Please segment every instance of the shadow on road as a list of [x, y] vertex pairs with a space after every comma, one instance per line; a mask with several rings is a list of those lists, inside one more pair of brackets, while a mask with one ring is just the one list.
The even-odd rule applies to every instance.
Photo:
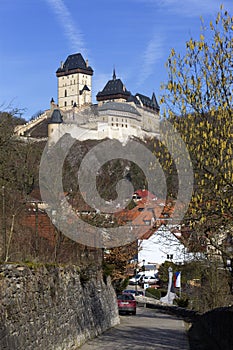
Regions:
[[98, 350], [107, 349], [120, 350], [131, 349], [138, 350], [154, 349], [162, 350], [160, 349], [179, 350], [185, 350], [189, 349], [187, 337], [183, 327], [182, 321], [177, 319], [173, 316], [162, 314], [150, 310], [142, 309], [141, 311], [139, 308], [137, 316], [121, 316], [121, 324], [116, 327], [109, 330], [96, 339], [85, 344], [81, 349], [84, 350]]

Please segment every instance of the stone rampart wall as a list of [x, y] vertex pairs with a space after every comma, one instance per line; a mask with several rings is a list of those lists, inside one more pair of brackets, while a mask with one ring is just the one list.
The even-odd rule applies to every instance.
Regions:
[[27, 266], [9, 264], [0, 266], [0, 350], [7, 350], [63, 350], [75, 349], [87, 340], [101, 333], [119, 322], [118, 312], [115, 293], [109, 279], [105, 283], [99, 274], [91, 276], [87, 273], [80, 273], [78, 267], [66, 267], [44, 266], [31, 267]]

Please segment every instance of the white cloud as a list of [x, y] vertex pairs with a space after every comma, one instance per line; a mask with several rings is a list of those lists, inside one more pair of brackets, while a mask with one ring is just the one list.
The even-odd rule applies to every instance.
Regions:
[[75, 24], [69, 11], [62, 0], [47, 0], [47, 1], [52, 8], [64, 30], [64, 32], [66, 36], [70, 43], [71, 48], [73, 52], [81, 52], [85, 55], [87, 55], [87, 51], [85, 47], [84, 39], [83, 38], [83, 34], [80, 32]]
[[160, 61], [163, 57], [163, 41], [161, 37], [157, 34], [153, 36], [153, 37], [149, 42], [144, 52], [142, 59], [142, 66], [138, 79], [136, 86], [141, 86], [153, 72], [154, 71], [156, 62]]
[[132, 1], [141, 2], [146, 4], [150, 4], [156, 7], [157, 10], [162, 10], [166, 9], [167, 12], [171, 14], [172, 13], [177, 15], [181, 17], [192, 17], [196, 16], [215, 15], [217, 11], [219, 11], [221, 3], [225, 6], [223, 7], [227, 9], [232, 8], [232, 0], [221, 0], [223, 1], [215, 0], [187, 0], [183, 3], [179, 0], [134, 0]]

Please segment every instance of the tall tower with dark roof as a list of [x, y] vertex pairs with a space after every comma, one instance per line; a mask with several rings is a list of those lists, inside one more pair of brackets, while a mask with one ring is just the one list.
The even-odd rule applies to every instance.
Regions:
[[58, 107], [64, 110], [70, 110], [75, 104], [78, 108], [84, 105], [91, 104], [92, 100], [92, 81], [93, 69], [88, 65], [88, 61], [84, 59], [80, 53], [69, 55], [64, 63], [62, 61], [61, 65], [56, 72], [56, 75], [58, 79]]
[[115, 68], [114, 67], [112, 79], [108, 81], [102, 91], [98, 92], [97, 96], [96, 97], [99, 104], [106, 101], [126, 102], [130, 96], [131, 94], [126, 88], [124, 84], [122, 83], [121, 79], [117, 79], [116, 76]]

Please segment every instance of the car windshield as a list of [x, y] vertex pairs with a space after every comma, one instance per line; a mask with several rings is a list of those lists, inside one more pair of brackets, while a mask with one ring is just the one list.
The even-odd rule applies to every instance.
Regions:
[[121, 294], [123, 295], [118, 295], [117, 299], [120, 300], [134, 300], [134, 299], [133, 295], [129, 294]]
[[135, 290], [124, 290], [123, 293], [137, 294], [137, 291]]

